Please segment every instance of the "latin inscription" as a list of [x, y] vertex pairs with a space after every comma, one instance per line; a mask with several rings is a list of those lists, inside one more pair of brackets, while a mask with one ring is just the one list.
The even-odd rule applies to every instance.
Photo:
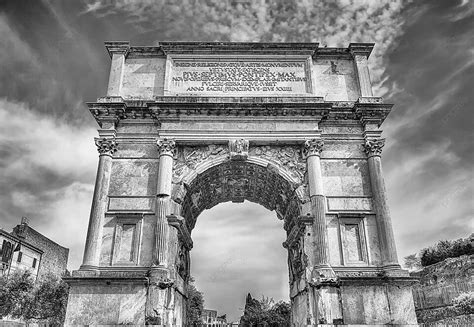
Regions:
[[255, 94], [259, 95], [274, 94], [280, 94], [309, 93], [308, 81], [308, 77], [306, 73], [306, 64], [302, 61], [281, 61], [208, 61], [204, 62], [196, 61], [192, 61], [176, 60], [173, 66], [171, 80], [171, 93], [177, 93], [227, 95], [244, 94]]

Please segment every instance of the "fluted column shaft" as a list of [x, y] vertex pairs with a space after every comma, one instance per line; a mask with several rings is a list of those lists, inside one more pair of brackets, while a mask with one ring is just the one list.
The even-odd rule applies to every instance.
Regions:
[[99, 138], [94, 139], [99, 152], [99, 160], [94, 191], [88, 228], [83, 259], [83, 262], [80, 268], [82, 270], [98, 269], [100, 258], [100, 250], [102, 239], [103, 221], [107, 207], [108, 193], [112, 164], [112, 154], [117, 150], [115, 139]]
[[368, 156], [368, 164], [375, 212], [377, 217], [377, 225], [379, 237], [382, 260], [384, 265], [398, 265], [398, 260], [390, 213], [389, 211], [385, 185], [383, 177], [381, 162], [381, 156], [382, 148], [384, 145], [384, 139], [367, 139], [365, 143], [365, 149]]
[[157, 186], [156, 213], [157, 220], [155, 232], [155, 239], [154, 264], [160, 266], [166, 266], [168, 249], [169, 233], [169, 227], [166, 216], [170, 214], [170, 199], [172, 184], [173, 158], [175, 147], [175, 143], [173, 140], [161, 139], [157, 141], [159, 156], [159, 162]]
[[316, 266], [329, 266], [328, 240], [327, 236], [326, 219], [326, 199], [323, 190], [320, 156], [324, 142], [319, 139], [313, 139], [305, 142], [305, 151], [307, 166], [309, 192], [311, 203], [312, 213], [314, 217], [313, 226], [313, 230], [315, 243], [314, 254], [314, 261]]

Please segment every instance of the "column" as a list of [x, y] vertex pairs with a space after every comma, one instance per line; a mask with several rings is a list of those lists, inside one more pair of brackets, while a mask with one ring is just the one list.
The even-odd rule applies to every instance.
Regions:
[[333, 270], [329, 264], [329, 249], [326, 222], [326, 199], [323, 188], [320, 156], [324, 143], [321, 139], [313, 139], [305, 141], [305, 153], [307, 164], [308, 182], [312, 213], [314, 217], [313, 223], [314, 259], [315, 264], [312, 277], [309, 283], [311, 286], [309, 294], [312, 310], [311, 324], [322, 324], [331, 323], [336, 319], [341, 319], [342, 315], [341, 300], [337, 288], [337, 277]]
[[322, 176], [321, 169], [320, 156], [324, 143], [321, 139], [306, 140], [304, 152], [306, 157], [308, 178], [309, 194], [311, 202], [312, 212], [314, 217], [313, 226], [313, 231], [315, 242], [315, 247], [314, 260], [316, 267], [329, 267], [329, 260], [328, 245], [326, 223], [326, 199], [323, 193]]
[[99, 153], [99, 160], [91, 210], [83, 260], [80, 270], [94, 270], [98, 268], [99, 264], [102, 235], [103, 220], [107, 209], [108, 193], [112, 163], [112, 155], [117, 149], [117, 145], [114, 138], [95, 138], [95, 143]]
[[320, 156], [324, 143], [321, 139], [312, 139], [305, 142], [305, 152], [308, 177], [309, 194], [311, 201], [311, 209], [314, 217], [313, 226], [313, 231], [315, 239], [315, 261], [316, 266], [327, 267], [329, 266], [329, 257], [327, 236], [326, 223], [326, 198], [323, 193], [323, 186], [321, 170], [321, 161]]
[[120, 96], [123, 79], [123, 69], [125, 62], [125, 58], [128, 52], [129, 48], [129, 42], [106, 42], [105, 44], [111, 58], [111, 66], [110, 70], [108, 87], [107, 92], [107, 96]]
[[154, 264], [157, 266], [166, 266], [168, 248], [169, 228], [167, 217], [170, 213], [170, 198], [172, 185], [173, 158], [175, 150], [175, 143], [173, 140], [165, 139], [159, 139], [157, 142], [159, 157], [159, 162], [157, 188], [156, 209], [156, 214], [157, 218], [155, 238], [155, 254]]
[[349, 45], [349, 49], [353, 57], [355, 65], [356, 74], [358, 77], [360, 88], [360, 93], [361, 97], [371, 97], [373, 96], [371, 83], [368, 66], [368, 58], [373, 48], [373, 44], [356, 43], [352, 43]]
[[391, 220], [386, 193], [381, 164], [381, 155], [382, 149], [385, 143], [385, 139], [375, 138], [367, 138], [364, 145], [368, 158], [368, 164], [371, 184], [372, 194], [377, 221], [377, 225], [379, 237], [382, 260], [385, 266], [394, 265], [399, 266]]

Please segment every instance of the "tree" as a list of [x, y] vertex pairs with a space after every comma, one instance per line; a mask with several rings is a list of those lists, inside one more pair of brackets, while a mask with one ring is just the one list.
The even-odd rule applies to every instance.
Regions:
[[29, 271], [17, 271], [10, 274], [8, 279], [4, 277], [0, 279], [0, 316], [3, 317], [9, 316], [15, 319], [21, 319], [28, 322], [47, 322], [51, 326], [62, 326], [64, 320], [67, 303], [68, 291], [68, 285], [58, 277], [53, 275], [46, 275], [43, 279], [36, 282]]
[[417, 255], [416, 253], [414, 254], [409, 255], [405, 257], [404, 258], [404, 266], [411, 271], [412, 270], [416, 270], [422, 268], [420, 259]]
[[275, 304], [274, 299], [262, 296], [262, 300], [260, 301], [253, 299], [249, 292], [247, 296], [245, 305], [244, 314], [241, 318], [240, 323], [240, 327], [257, 327], [264, 326], [273, 327], [290, 326], [290, 315], [291, 309], [288, 303], [281, 301]]
[[202, 292], [198, 291], [194, 284], [194, 278], [191, 276], [189, 282], [187, 286], [187, 294], [188, 296], [186, 312], [187, 310], [187, 326], [201, 326], [201, 318], [202, 312], [204, 308], [204, 300]]

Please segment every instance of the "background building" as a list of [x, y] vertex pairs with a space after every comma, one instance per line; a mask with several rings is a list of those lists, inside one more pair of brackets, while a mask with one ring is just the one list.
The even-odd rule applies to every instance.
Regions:
[[2, 258], [1, 271], [2, 275], [8, 275], [18, 269], [25, 270], [29, 269], [36, 278], [41, 278], [50, 273], [57, 275], [61, 275], [66, 273], [69, 249], [61, 246], [32, 228], [28, 224], [28, 220], [23, 217], [21, 223], [15, 227], [11, 233], [5, 231], [0, 228], [1, 260]]
[[227, 325], [226, 319], [226, 315], [218, 316], [217, 310], [203, 309], [201, 318], [203, 323], [203, 326], [211, 327], [226, 327]]

